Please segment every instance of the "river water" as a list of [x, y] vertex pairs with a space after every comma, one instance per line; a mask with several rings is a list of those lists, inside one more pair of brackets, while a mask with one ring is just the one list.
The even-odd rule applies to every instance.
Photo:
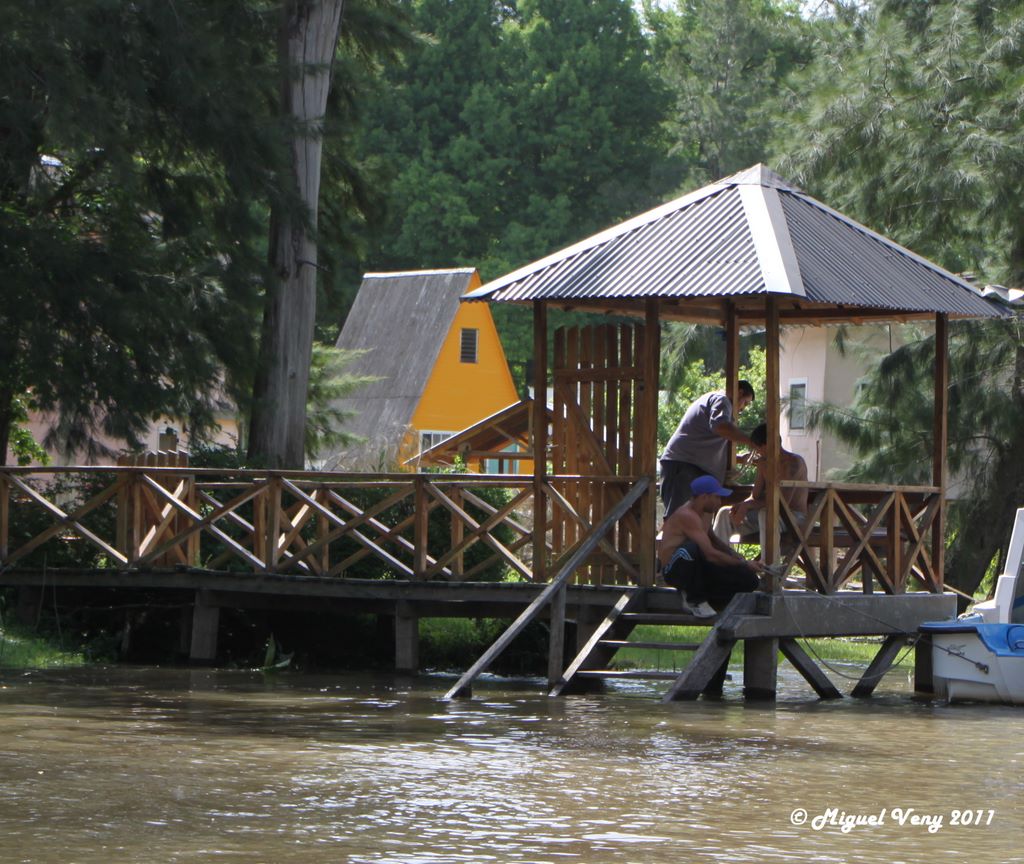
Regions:
[[447, 864], [451, 862], [855, 862], [1024, 862], [1023, 709], [945, 704], [913, 698], [905, 671], [890, 673], [871, 699], [821, 702], [789, 672], [783, 675], [776, 705], [743, 704], [738, 681], [727, 685], [726, 701], [661, 704], [653, 691], [627, 685], [599, 696], [548, 699], [537, 682], [484, 681], [471, 700], [440, 701], [453, 678], [319, 675], [123, 668], [0, 673], [0, 862], [365, 862], [369, 864]]

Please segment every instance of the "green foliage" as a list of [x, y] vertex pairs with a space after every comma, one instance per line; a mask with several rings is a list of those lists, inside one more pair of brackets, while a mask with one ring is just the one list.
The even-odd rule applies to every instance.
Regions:
[[165, 412], [190, 417], [192, 429], [201, 430], [212, 416], [209, 394], [226, 368], [231, 382], [243, 376], [252, 356], [251, 332], [262, 267], [261, 213], [251, 202], [276, 196], [275, 166], [280, 163], [280, 136], [263, 119], [262, 107], [274, 90], [275, 70], [269, 53], [258, 48], [266, 34], [268, 6], [239, 1], [115, 4], [93, 0], [77, 5], [73, 16], [59, 3], [27, 4], [4, 1], [0, 9], [5, 25], [0, 35], [0, 168], [0, 270], [6, 275], [0, 311], [0, 444], [12, 422], [6, 404], [14, 394], [30, 392], [33, 406], [60, 413], [55, 443], [88, 452], [96, 429], [134, 443], [153, 415]]
[[45, 465], [49, 463], [49, 456], [43, 447], [33, 437], [26, 424], [29, 420], [26, 401], [22, 396], [14, 395], [10, 409], [9, 448], [19, 465], [28, 465], [34, 463]]
[[[948, 0], [925, 4], [893, 1], [848, 9], [822, 29], [814, 61], [799, 84], [808, 95], [785, 129], [783, 171], [836, 207], [953, 270], [978, 269], [987, 280], [1019, 285], [1024, 278], [1024, 145], [1021, 92], [1024, 81], [1024, 11], [1020, 4]], [[1018, 456], [1024, 443], [1022, 376], [1024, 348], [1018, 319], [1002, 322], [960, 322], [950, 326], [950, 466], [962, 487], [960, 499], [951, 507], [946, 579], [969, 594], [979, 584], [995, 555], [1008, 544], [1014, 509], [1024, 500], [1024, 466]], [[854, 404], [818, 409], [818, 419], [859, 453], [851, 478], [923, 483], [930, 480], [931, 427], [933, 343], [926, 334], [887, 356], [861, 383]]]
[[[721, 331], [714, 328], [672, 324], [664, 329], [663, 340], [661, 381], [664, 388], [664, 395], [659, 404], [658, 423], [658, 450], [663, 449], [689, 405], [703, 394], [711, 391], [725, 389], [725, 376], [719, 364], [724, 358]], [[755, 401], [736, 421], [737, 425], [749, 430], [764, 421], [765, 365], [765, 353], [764, 348], [748, 344], [745, 360], [741, 360], [739, 378], [750, 382], [755, 392]]]
[[[502, 619], [420, 619], [420, 664], [427, 670], [456, 670], [460, 672], [471, 666], [497, 639], [508, 626], [509, 621]], [[543, 622], [535, 621], [527, 627], [495, 661], [491, 670], [505, 675], [542, 674], [546, 669], [549, 632]]]
[[679, 172], [676, 188], [686, 192], [753, 164], [767, 161], [770, 141], [795, 95], [787, 83], [788, 76], [810, 59], [810, 27], [800, 13], [799, 3], [768, 0], [677, 0], [673, 3], [643, 0], [643, 16], [655, 62], [672, 101], [664, 123]]
[[0, 624], [0, 668], [11, 669], [42, 668], [64, 668], [84, 665], [85, 659], [81, 652], [66, 650], [60, 643], [59, 638], [42, 635], [31, 628], [4, 620]]
[[984, 0], [945, 0], [934, 3], [883, 2], [837, 20], [817, 44], [815, 61], [800, 84], [808, 95], [782, 131], [783, 170], [834, 205], [955, 271], [979, 267], [990, 279], [1019, 284], [1024, 273], [1024, 200], [1020, 194], [1024, 146], [1021, 135], [1024, 44], [1021, 37], [1024, 12], [1018, 3], [991, 3]]
[[661, 96], [632, 7], [626, 0], [532, 0], [501, 5], [485, 0], [418, 0], [410, 4], [415, 25], [428, 38], [406, 54], [405, 64], [385, 71], [386, 96], [375, 105], [366, 127], [362, 153], [374, 155], [392, 176], [387, 192], [387, 217], [371, 261], [376, 269], [403, 269], [473, 264], [489, 279], [601, 228], [655, 200], [650, 186], [651, 166], [657, 163]]
[[319, 343], [314, 343], [312, 357], [306, 427], [306, 457], [314, 457], [332, 447], [351, 443], [352, 437], [341, 430], [345, 420], [351, 417], [352, 413], [339, 408], [337, 402], [361, 386], [379, 379], [374, 376], [363, 376], [346, 373], [345, 367], [364, 352], [342, 350]]

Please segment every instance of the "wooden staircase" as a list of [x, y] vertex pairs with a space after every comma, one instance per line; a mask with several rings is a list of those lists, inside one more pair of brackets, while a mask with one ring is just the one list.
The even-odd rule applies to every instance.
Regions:
[[[738, 597], [716, 619], [697, 618], [685, 612], [646, 611], [646, 594], [627, 592], [621, 596], [552, 688], [549, 695], [556, 696], [584, 690], [595, 681], [618, 680], [665, 680], [674, 682], [666, 699], [696, 698], [728, 655], [734, 640], [722, 646], [718, 626], [723, 622], [732, 623], [741, 608], [745, 613], [752, 604], [747, 600]], [[616, 669], [611, 665], [615, 655], [624, 648], [644, 648], [694, 654], [694, 659], [703, 652], [708, 658], [700, 667], [699, 681], [693, 674], [694, 660], [681, 671], [630, 669]], [[701, 642], [629, 640], [630, 635], [638, 625], [673, 626], [700, 626], [709, 628], [708, 636]], [[704, 673], [713, 661], [710, 672]]]

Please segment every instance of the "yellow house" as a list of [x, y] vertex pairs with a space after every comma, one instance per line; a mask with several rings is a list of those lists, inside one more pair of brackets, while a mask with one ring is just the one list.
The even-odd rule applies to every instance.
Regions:
[[[323, 467], [338, 470], [390, 470], [450, 436], [516, 403], [519, 399], [488, 305], [460, 303], [462, 295], [480, 286], [480, 277], [473, 267], [448, 270], [366, 274], [355, 301], [336, 344], [338, 348], [362, 352], [346, 368], [352, 373], [376, 378], [336, 405], [350, 415], [340, 429], [356, 440], [328, 457]], [[477, 470], [488, 468], [479, 462], [468, 467]]]

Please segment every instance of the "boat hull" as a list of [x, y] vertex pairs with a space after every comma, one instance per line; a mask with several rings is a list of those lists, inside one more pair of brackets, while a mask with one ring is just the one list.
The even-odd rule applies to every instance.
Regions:
[[979, 617], [922, 624], [920, 632], [932, 638], [932, 671], [935, 694], [951, 702], [966, 701], [996, 702], [1019, 705], [1024, 703], [1024, 624], [1002, 624], [986, 623]]

